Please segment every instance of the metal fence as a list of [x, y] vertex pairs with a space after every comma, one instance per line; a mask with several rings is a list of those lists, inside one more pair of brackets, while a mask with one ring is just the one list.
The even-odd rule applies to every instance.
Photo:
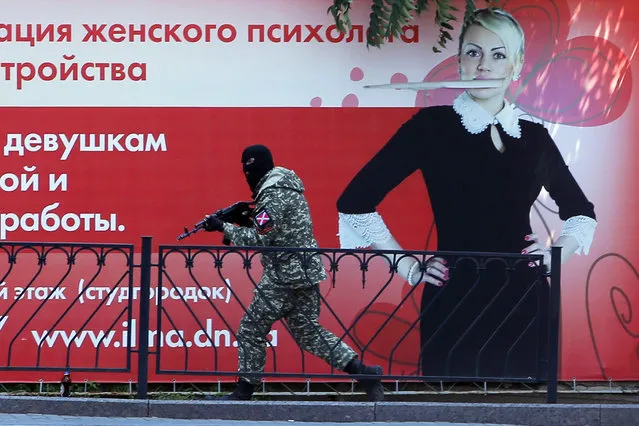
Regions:
[[[137, 372], [137, 397], [146, 399], [149, 382], [176, 375], [201, 381], [232, 380], [237, 374], [237, 353], [244, 343], [237, 335], [238, 325], [255, 295], [262, 294], [263, 257], [267, 257], [271, 270], [293, 262], [303, 266], [320, 259], [328, 276], [317, 287], [322, 309], [318, 322], [355, 350], [364, 363], [382, 365], [385, 381], [442, 382], [512, 382], [548, 384], [548, 402], [557, 402], [560, 289], [560, 248], [552, 247], [552, 274], [545, 275], [542, 256], [489, 253], [272, 248], [257, 247], [161, 245], [155, 251], [150, 237], [142, 237], [141, 251], [136, 255], [133, 245], [44, 243], [1, 243], [0, 248], [0, 369], [8, 373], [20, 371], [86, 371], [112, 374]], [[351, 381], [345, 373], [300, 349], [288, 321], [278, 321], [265, 340], [267, 360], [264, 372], [250, 374], [272, 381], [318, 380]], [[419, 262], [418, 274], [424, 275], [427, 261], [432, 255], [446, 259], [451, 280], [440, 289], [430, 285], [408, 286], [398, 272], [399, 263], [409, 258]]]
[[[105, 361], [103, 342], [118, 322], [125, 321], [127, 325], [126, 336], [131, 336], [133, 298], [128, 298], [122, 306], [106, 315], [104, 306], [117, 292], [124, 288], [132, 292], [134, 276], [134, 245], [52, 243], [2, 243], [0, 247], [1, 283], [0, 300], [4, 301], [0, 313], [3, 362], [0, 362], [0, 370], [31, 371], [57, 371], [70, 365], [76, 365], [84, 371], [107, 372], [126, 372], [131, 370], [131, 356], [132, 348], [130, 338], [121, 344], [125, 352], [116, 360]], [[95, 340], [95, 350], [76, 352], [81, 345], [66, 344], [64, 348], [56, 347], [55, 352], [51, 350], [56, 340], [66, 343], [78, 341], [95, 322], [99, 322], [104, 333], [90, 336]], [[86, 278], [80, 282], [80, 288], [74, 297], [67, 293], [68, 285], [81, 264]], [[26, 339], [27, 331], [32, 326], [38, 330], [30, 330], [32, 339]], [[70, 331], [61, 336], [60, 328]], [[88, 300], [97, 301], [88, 306]]]

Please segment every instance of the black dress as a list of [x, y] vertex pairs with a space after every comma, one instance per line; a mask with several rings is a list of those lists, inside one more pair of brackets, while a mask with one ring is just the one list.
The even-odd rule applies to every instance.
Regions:
[[[493, 146], [489, 128], [478, 134], [472, 134], [465, 129], [458, 114], [449, 106], [423, 108], [401, 127], [386, 145], [366, 164], [345, 189], [337, 204], [338, 211], [347, 214], [371, 213], [390, 191], [418, 169], [423, 175], [429, 194], [438, 236], [438, 250], [510, 253], [519, 253], [530, 244], [523, 238], [531, 232], [530, 211], [543, 186], [556, 203], [562, 220], [581, 215], [595, 219], [594, 209], [571, 174], [552, 138], [542, 125], [520, 120], [521, 138], [512, 138], [497, 125], [505, 150], [502, 154]], [[496, 260], [480, 267], [473, 259], [453, 260], [449, 281], [441, 288], [427, 284], [423, 289], [420, 320], [421, 350], [421, 374], [425, 376], [462, 378], [541, 377], [539, 359], [546, 359], [548, 284], [535, 269], [521, 263], [511, 272], [502, 263]]]

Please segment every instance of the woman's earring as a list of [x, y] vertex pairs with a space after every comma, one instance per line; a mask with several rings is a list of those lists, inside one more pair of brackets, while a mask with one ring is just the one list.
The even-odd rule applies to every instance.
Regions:
[[513, 74], [512, 80], [515, 81], [519, 80], [520, 76], [519, 74], [515, 74], [514, 76]]

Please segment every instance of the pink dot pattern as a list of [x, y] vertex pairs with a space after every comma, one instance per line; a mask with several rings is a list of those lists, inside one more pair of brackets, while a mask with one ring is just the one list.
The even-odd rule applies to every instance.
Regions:
[[355, 67], [351, 70], [350, 75], [350, 79], [353, 81], [361, 81], [364, 77], [364, 73], [362, 69], [358, 67]]
[[359, 105], [359, 101], [357, 97], [357, 96], [351, 93], [344, 97], [343, 101], [342, 102], [342, 107], [356, 107]]

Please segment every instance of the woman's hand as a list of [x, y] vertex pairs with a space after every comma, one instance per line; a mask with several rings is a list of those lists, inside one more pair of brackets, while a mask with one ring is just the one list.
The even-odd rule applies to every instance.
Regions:
[[[551, 269], [551, 253], [549, 249], [544, 245], [539, 242], [539, 237], [535, 233], [524, 236], [526, 237], [523, 238], [527, 241], [533, 243], [529, 245], [529, 246], [522, 250], [522, 254], [543, 254], [543, 262], [549, 272]], [[538, 262], [532, 262], [528, 265], [532, 267], [538, 266]]]
[[407, 280], [410, 285], [415, 285], [421, 282], [428, 283], [439, 287], [443, 286], [445, 282], [449, 280], [449, 271], [446, 260], [440, 257], [433, 257], [426, 261], [426, 268], [423, 274], [419, 271], [420, 261], [415, 261], [411, 267], [407, 276]]
[[[429, 283], [441, 287], [448, 279], [449, 271], [446, 265], [446, 261], [442, 258], [438, 257], [432, 257], [426, 261], [426, 271], [422, 274], [420, 271], [420, 262], [411, 257], [405, 256], [398, 263], [398, 274], [408, 281], [409, 285], [413, 286], [421, 282]], [[403, 250], [396, 240], [392, 237], [383, 243], [373, 243], [372, 248], [378, 250]], [[384, 256], [392, 263], [396, 261], [396, 255], [387, 255]]]

